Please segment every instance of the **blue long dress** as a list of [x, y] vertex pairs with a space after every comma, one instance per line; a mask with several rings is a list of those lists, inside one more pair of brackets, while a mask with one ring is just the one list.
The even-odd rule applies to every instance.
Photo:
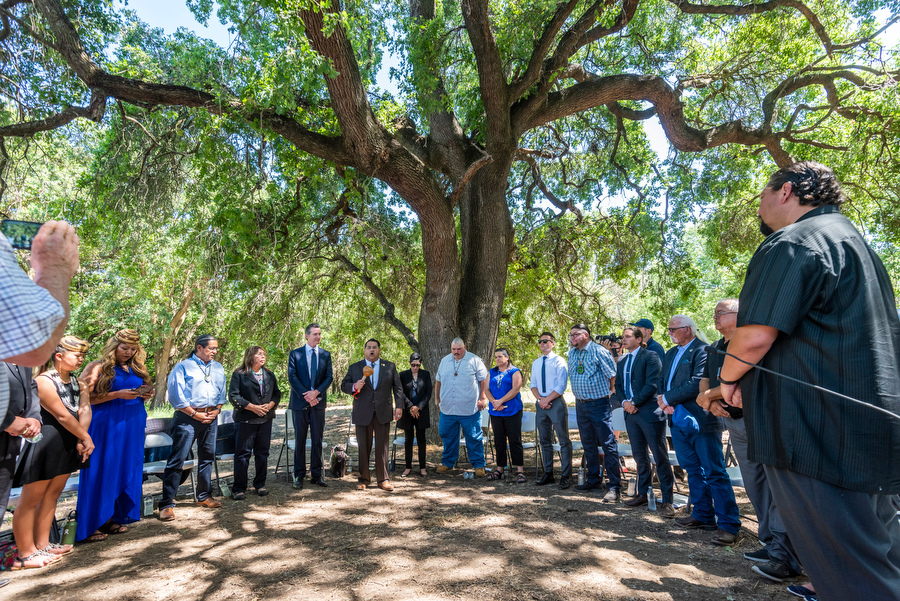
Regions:
[[[127, 524], [140, 520], [143, 475], [144, 437], [147, 416], [143, 399], [139, 397], [131, 400], [115, 399], [92, 406], [93, 415], [89, 430], [95, 449], [90, 458], [90, 467], [81, 471], [78, 491], [76, 540], [84, 540], [111, 519], [118, 524]], [[141, 377], [115, 366], [115, 379], [111, 383], [110, 392], [140, 387], [143, 383]]]

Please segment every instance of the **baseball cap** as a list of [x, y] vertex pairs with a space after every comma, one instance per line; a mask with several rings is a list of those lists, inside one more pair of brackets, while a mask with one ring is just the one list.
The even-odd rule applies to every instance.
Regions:
[[653, 323], [648, 318], [643, 318], [628, 324], [631, 325], [652, 330], [655, 330]]

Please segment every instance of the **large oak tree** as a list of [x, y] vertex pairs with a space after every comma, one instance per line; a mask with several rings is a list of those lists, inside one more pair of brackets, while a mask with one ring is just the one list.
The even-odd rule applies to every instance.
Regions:
[[[744, 3], [673, 0], [447, 0], [412, 0], [359, 3], [334, 0], [222, 0], [217, 15], [232, 26], [237, 38], [229, 50], [181, 33], [176, 44], [129, 29], [129, 22], [101, 0], [3, 0], [0, 4], [0, 90], [9, 118], [0, 122], [0, 178], [7, 156], [3, 139], [27, 137], [83, 119], [101, 122], [114, 101], [123, 117], [167, 106], [206, 112], [227, 123], [243, 124], [279, 141], [286, 152], [320, 159], [353, 187], [361, 179], [383, 182], [417, 214], [426, 273], [418, 327], [398, 319], [390, 300], [367, 274], [343, 257], [384, 307], [386, 317], [433, 366], [458, 334], [481, 356], [490, 356], [504, 306], [508, 267], [516, 252], [515, 215], [534, 210], [552, 220], [570, 211], [578, 220], [591, 199], [627, 188], [634, 216], [675, 193], [702, 198], [747, 196], [734, 181], [802, 157], [827, 156], [867, 201], [897, 205], [897, 56], [877, 42], [885, 21], [874, 18], [877, 7], [897, 11], [896, 1], [774, 0]], [[640, 122], [657, 117], [673, 149], [667, 164], [652, 165]], [[397, 60], [398, 97], [376, 88], [374, 78], [387, 51]], [[203, 20], [211, 15], [210, 0], [187, 2]], [[165, 71], [142, 59], [160, 54], [168, 43]], [[296, 175], [284, 170], [281, 183], [289, 189]], [[353, 216], [340, 202], [333, 213]]]

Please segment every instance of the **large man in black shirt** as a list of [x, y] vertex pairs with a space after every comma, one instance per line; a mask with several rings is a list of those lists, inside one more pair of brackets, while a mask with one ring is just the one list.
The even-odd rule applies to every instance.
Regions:
[[861, 404], [756, 370], [728, 356], [719, 375], [724, 400], [735, 406], [743, 405], [751, 460], [764, 464], [768, 481], [794, 547], [822, 601], [857, 599], [900, 600], [900, 523], [896, 506], [900, 485], [900, 418], [877, 411], [876, 407], [900, 414], [900, 326], [890, 280], [881, 261], [839, 209], [845, 198], [831, 169], [807, 161], [779, 169], [762, 191], [759, 212], [766, 238], [750, 261], [740, 299], [737, 329], [727, 350], [744, 360], [860, 400]]

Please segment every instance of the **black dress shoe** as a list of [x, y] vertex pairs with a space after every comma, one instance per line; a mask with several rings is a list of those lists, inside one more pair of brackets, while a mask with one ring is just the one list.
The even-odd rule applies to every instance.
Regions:
[[565, 477], [561, 477], [558, 488], [563, 490], [568, 489], [570, 486], [570, 482], [569, 478]]
[[645, 493], [640, 495], [637, 495], [623, 502], [623, 504], [628, 507], [636, 507], [648, 504], [648, 497]]
[[539, 486], [543, 486], [543, 485], [555, 483], [555, 479], [552, 473], [545, 473], [535, 484]]
[[294, 489], [298, 490], [302, 490], [303, 488], [304, 479], [301, 477], [296, 477], [296, 475], [293, 479], [293, 483], [292, 485]]
[[319, 476], [317, 479], [313, 478], [311, 480], [312, 483], [322, 487], [326, 487], [328, 486], [323, 477]]
[[592, 490], [605, 488], [602, 482], [592, 483], [587, 483], [573, 486], [573, 490], [581, 492], [587, 492]]

